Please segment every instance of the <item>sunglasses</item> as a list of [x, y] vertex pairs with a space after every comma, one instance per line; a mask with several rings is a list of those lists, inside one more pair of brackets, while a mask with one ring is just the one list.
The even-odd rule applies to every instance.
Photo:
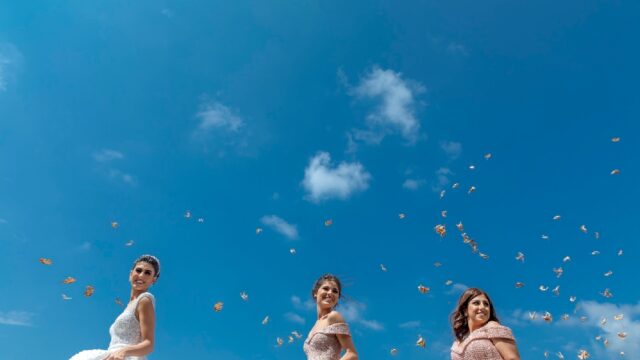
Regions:
[[144, 273], [144, 275], [151, 276], [153, 275], [153, 272], [150, 270], [146, 269], [146, 270], [140, 267], [137, 267], [133, 269], [136, 273], [140, 275], [140, 274]]

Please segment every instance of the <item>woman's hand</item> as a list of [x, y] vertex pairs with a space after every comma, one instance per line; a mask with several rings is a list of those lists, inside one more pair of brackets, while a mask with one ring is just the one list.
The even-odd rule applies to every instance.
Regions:
[[110, 353], [109, 354], [104, 360], [124, 360], [126, 356], [126, 350], [124, 349], [120, 349]]

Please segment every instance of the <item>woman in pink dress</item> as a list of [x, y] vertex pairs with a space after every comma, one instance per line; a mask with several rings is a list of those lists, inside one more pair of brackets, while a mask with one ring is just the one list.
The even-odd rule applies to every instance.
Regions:
[[451, 348], [451, 360], [521, 360], [511, 329], [500, 324], [493, 305], [487, 293], [477, 288], [469, 288], [460, 297], [456, 307], [450, 317], [455, 340]]
[[304, 343], [303, 348], [307, 356], [307, 360], [357, 360], [358, 356], [350, 334], [349, 328], [342, 316], [335, 308], [341, 295], [341, 284], [339, 280], [336, 276], [329, 274], [324, 274], [315, 283], [312, 290], [312, 296], [316, 303], [317, 313], [317, 320]]
[[154, 345], [155, 313], [155, 300], [152, 294], [147, 291], [158, 279], [160, 272], [160, 264], [158, 259], [151, 255], [143, 255], [134, 261], [129, 277], [131, 288], [129, 303], [121, 315], [119, 315], [109, 329], [111, 340], [108, 349], [101, 349], [85, 350], [73, 356], [70, 360], [146, 360], [148, 354], [152, 352]]

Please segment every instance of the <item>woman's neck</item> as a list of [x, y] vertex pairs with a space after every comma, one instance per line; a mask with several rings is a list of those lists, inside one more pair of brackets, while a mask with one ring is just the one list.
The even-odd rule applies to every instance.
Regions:
[[320, 319], [324, 318], [325, 317], [330, 313], [331, 313], [332, 309], [320, 308], [319, 306], [317, 309], [317, 318]]

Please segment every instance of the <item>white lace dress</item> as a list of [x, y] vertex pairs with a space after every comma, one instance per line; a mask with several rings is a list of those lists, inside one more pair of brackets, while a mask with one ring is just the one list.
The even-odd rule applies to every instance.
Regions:
[[[100, 350], [98, 349], [81, 351], [68, 360], [103, 360], [111, 352], [130, 345], [136, 344], [142, 341], [141, 331], [139, 322], [135, 315], [135, 311], [140, 300], [145, 297], [150, 298], [155, 309], [155, 301], [154, 296], [150, 293], [146, 292], [141, 294], [130, 304], [126, 308], [116, 319], [109, 329], [111, 340], [107, 350]], [[135, 356], [125, 357], [125, 360], [147, 360], [146, 356], [137, 357]]]

